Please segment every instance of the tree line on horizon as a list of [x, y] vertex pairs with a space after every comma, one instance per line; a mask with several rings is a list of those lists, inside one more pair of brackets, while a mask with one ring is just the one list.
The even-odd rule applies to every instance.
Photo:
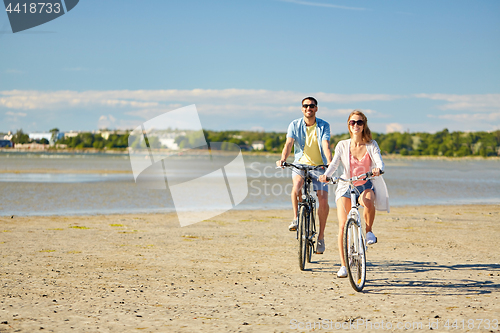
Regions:
[[[449, 132], [448, 128], [433, 134], [424, 132], [406, 133], [394, 132], [385, 134], [372, 132], [372, 137], [378, 144], [383, 154], [399, 154], [403, 156], [413, 155], [414, 156], [444, 156], [448, 157], [481, 156], [486, 157], [500, 155], [500, 130], [492, 132]], [[226, 131], [217, 132], [213, 131], [205, 131], [205, 135], [208, 141], [220, 142], [225, 141], [234, 143], [244, 147], [256, 141], [260, 141], [264, 142], [264, 150], [270, 152], [281, 153], [286, 140], [286, 133], [266, 132]], [[330, 144], [333, 151], [337, 143], [342, 140], [350, 138], [349, 133], [331, 135]]]
[[[424, 132], [406, 133], [394, 132], [385, 134], [372, 132], [373, 139], [377, 141], [383, 154], [398, 154], [404, 156], [445, 156], [449, 157], [480, 156], [486, 157], [500, 155], [500, 130], [489, 132], [450, 132], [447, 128], [434, 134]], [[286, 132], [225, 131], [218, 131], [202, 130], [207, 142], [229, 142], [239, 145], [242, 150], [252, 150], [252, 144], [259, 141], [263, 143], [263, 152], [281, 153], [286, 140]], [[128, 134], [110, 134], [107, 140], [100, 135], [88, 132], [83, 132], [75, 136], [58, 140], [57, 144], [65, 144], [67, 148], [80, 149], [90, 148], [99, 149], [125, 149], [128, 145]], [[20, 129], [14, 134], [12, 139], [13, 143], [27, 143], [31, 142], [28, 135]], [[336, 144], [341, 140], [349, 138], [349, 133], [331, 135], [330, 143], [333, 151]], [[179, 137], [176, 141], [180, 148], [189, 148], [190, 139], [189, 135]], [[228, 149], [232, 146], [227, 144]]]

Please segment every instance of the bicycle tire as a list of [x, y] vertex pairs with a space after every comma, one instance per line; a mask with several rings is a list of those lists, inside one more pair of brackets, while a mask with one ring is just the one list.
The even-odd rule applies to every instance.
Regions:
[[304, 270], [307, 256], [308, 241], [307, 240], [306, 232], [307, 216], [307, 209], [303, 206], [299, 208], [298, 220], [299, 224], [298, 228], [299, 232], [299, 247], [298, 252], [299, 262], [299, 266], [300, 270]]
[[359, 231], [356, 221], [351, 217], [345, 224], [343, 237], [344, 257], [346, 264], [346, 268], [351, 286], [358, 292], [363, 290], [366, 280], [366, 257], [363, 236]]
[[307, 225], [307, 236], [308, 240], [307, 245], [308, 245], [307, 252], [307, 262], [310, 263], [312, 258], [312, 254], [314, 251], [313, 231], [313, 226], [315, 222], [314, 212], [310, 210], [310, 215], [309, 222]]

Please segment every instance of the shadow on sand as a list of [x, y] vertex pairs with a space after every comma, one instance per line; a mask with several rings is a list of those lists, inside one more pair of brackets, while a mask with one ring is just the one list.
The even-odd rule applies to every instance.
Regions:
[[[487, 264], [479, 263], [448, 265], [437, 264], [436, 262], [406, 261], [376, 261], [367, 263], [367, 282], [364, 292], [371, 293], [412, 294], [419, 293], [423, 293], [431, 295], [473, 295], [494, 293], [500, 291], [500, 285], [498, 282], [500, 274], [500, 264]], [[456, 278], [456, 271], [464, 272], [460, 278]], [[447, 274], [454, 272], [453, 277], [447, 278]]]

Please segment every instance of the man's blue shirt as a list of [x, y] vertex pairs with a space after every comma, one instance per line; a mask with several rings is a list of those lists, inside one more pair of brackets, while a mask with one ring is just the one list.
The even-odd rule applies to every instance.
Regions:
[[[287, 138], [294, 138], [294, 148], [295, 158], [294, 163], [297, 163], [304, 154], [304, 149], [306, 141], [306, 129], [307, 125], [302, 117], [291, 122], [288, 128], [287, 134]], [[326, 165], [328, 161], [323, 150], [322, 144], [323, 140], [330, 141], [330, 127], [329, 123], [321, 119], [316, 118], [316, 122], [317, 126], [316, 131], [318, 142], [319, 147], [323, 162]]]

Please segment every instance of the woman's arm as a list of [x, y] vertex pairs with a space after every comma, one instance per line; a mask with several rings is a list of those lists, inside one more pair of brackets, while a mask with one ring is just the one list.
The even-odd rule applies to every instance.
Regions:
[[372, 171], [375, 176], [376, 176], [380, 175], [380, 171], [384, 171], [385, 165], [382, 159], [380, 148], [375, 140], [372, 140], [371, 155], [373, 161], [376, 167]]
[[333, 158], [327, 169], [324, 174], [327, 177], [331, 177], [333, 174], [337, 169], [340, 164], [342, 155], [342, 146], [341, 144], [337, 144], [335, 148], [335, 153]]

